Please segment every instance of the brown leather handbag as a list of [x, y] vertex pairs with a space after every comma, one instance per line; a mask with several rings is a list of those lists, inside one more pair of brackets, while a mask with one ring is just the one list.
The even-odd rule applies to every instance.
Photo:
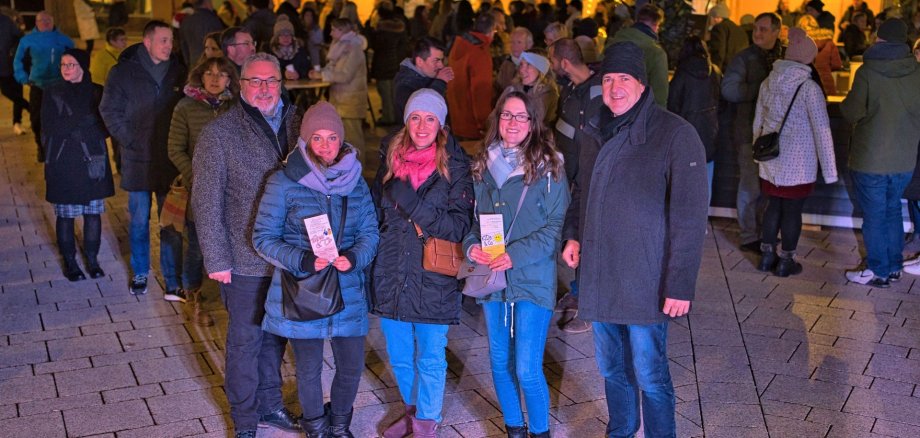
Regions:
[[423, 262], [423, 268], [424, 270], [454, 277], [458, 274], [460, 266], [464, 258], [462, 252], [461, 244], [433, 237], [426, 239], [420, 227], [414, 223], [419, 239], [424, 243]]

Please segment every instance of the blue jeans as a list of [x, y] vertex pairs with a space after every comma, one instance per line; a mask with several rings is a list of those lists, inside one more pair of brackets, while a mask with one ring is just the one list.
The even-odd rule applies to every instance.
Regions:
[[604, 377], [609, 419], [606, 434], [612, 438], [633, 437], [639, 429], [639, 401], [641, 392], [642, 412], [645, 438], [676, 437], [675, 408], [675, 396], [670, 374], [666, 349], [668, 322], [648, 325], [627, 325], [593, 322], [593, 328], [597, 361], [600, 373]]
[[867, 254], [867, 266], [877, 277], [886, 278], [892, 273], [900, 270], [903, 262], [902, 252], [903, 248], [903, 221], [901, 199], [904, 190], [911, 178], [913, 172], [893, 174], [874, 174], [852, 171], [857, 201], [863, 212], [862, 232]]
[[418, 419], [434, 420], [439, 423], [442, 421], [442, 409], [447, 367], [446, 352], [448, 325], [404, 322], [381, 317], [381, 329], [385, 337], [388, 357], [405, 405], [416, 405], [416, 415]]
[[183, 286], [186, 290], [191, 290], [200, 288], [203, 281], [203, 258], [200, 247], [195, 222], [186, 220], [186, 232], [187, 244], [183, 258], [182, 280]]
[[[133, 191], [128, 193], [128, 207], [130, 219], [129, 228], [129, 235], [131, 254], [130, 262], [132, 270], [135, 275], [147, 275], [150, 268], [150, 221], [151, 201], [153, 192], [145, 191]], [[165, 229], [160, 228], [160, 258], [161, 270], [167, 291], [172, 291], [179, 288], [179, 279], [182, 263], [182, 235], [171, 228]], [[165, 194], [156, 193], [157, 205], [157, 214], [159, 217], [165, 198]]]
[[501, 302], [487, 302], [482, 305], [488, 333], [492, 378], [506, 426], [520, 427], [525, 424], [519, 395], [522, 390], [527, 408], [530, 432], [541, 433], [549, 430], [549, 392], [542, 365], [547, 334], [553, 311], [526, 301], [522, 301], [512, 304]]
[[256, 430], [260, 416], [279, 410], [283, 405], [281, 390], [282, 378], [280, 369], [287, 339], [263, 331], [261, 325], [265, 312], [265, 302], [272, 277], [257, 277], [232, 275], [231, 283], [219, 285], [222, 300], [229, 316], [225, 350], [226, 355], [224, 388], [230, 407], [230, 415], [236, 431]]

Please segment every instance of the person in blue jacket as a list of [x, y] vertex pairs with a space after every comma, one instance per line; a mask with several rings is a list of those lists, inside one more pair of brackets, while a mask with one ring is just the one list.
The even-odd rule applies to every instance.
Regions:
[[[41, 139], [41, 109], [44, 89], [61, 81], [60, 62], [65, 50], [74, 47], [73, 40], [54, 28], [54, 19], [46, 10], [36, 14], [36, 24], [35, 29], [21, 39], [13, 60], [14, 77], [19, 84], [30, 85], [29, 102], [30, 119], [37, 146], [37, 156], [39, 162], [44, 162], [44, 150]], [[30, 60], [30, 66], [26, 68], [25, 60], [28, 56]]]
[[[367, 280], [364, 271], [374, 258], [379, 240], [376, 214], [368, 185], [363, 179], [356, 149], [344, 141], [344, 126], [333, 105], [320, 101], [305, 113], [297, 146], [287, 157], [284, 167], [269, 176], [260, 203], [253, 231], [253, 245], [261, 256], [276, 267], [265, 304], [265, 316], [262, 323], [263, 330], [290, 339], [295, 354], [298, 394], [303, 413], [301, 425], [307, 437], [353, 437], [349, 430], [355, 400], [364, 364], [364, 340], [368, 330]], [[281, 268], [300, 278], [315, 274], [330, 265], [338, 271], [344, 309], [332, 316], [312, 321], [296, 322], [285, 318], [282, 311]], [[314, 255], [303, 219], [327, 214], [335, 238], [339, 239], [338, 257], [332, 261]], [[329, 403], [324, 406], [321, 373], [323, 366], [323, 344], [330, 338], [336, 366]], [[344, 229], [339, 229], [342, 214], [346, 215]], [[347, 198], [346, 211], [342, 210], [343, 198]]]
[[470, 261], [488, 265], [494, 271], [506, 271], [507, 287], [480, 300], [488, 332], [492, 378], [509, 437], [527, 438], [528, 426], [524, 420], [519, 393], [523, 391], [531, 437], [549, 437], [549, 391], [542, 368], [544, 348], [556, 297], [556, 256], [560, 250], [562, 229], [570, 198], [562, 157], [555, 147], [551, 130], [546, 129], [530, 97], [522, 91], [508, 91], [500, 98], [491, 116], [482, 151], [474, 160], [471, 167], [476, 203], [476, 221], [480, 214], [502, 214], [504, 233], [511, 233], [505, 235], [505, 252], [495, 257], [483, 251], [480, 227], [476, 222], [462, 244]]

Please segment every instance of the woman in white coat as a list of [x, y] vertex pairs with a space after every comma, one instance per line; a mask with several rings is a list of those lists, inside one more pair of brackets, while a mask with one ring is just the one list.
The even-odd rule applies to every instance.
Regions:
[[[817, 45], [802, 29], [794, 28], [789, 31], [789, 44], [783, 60], [776, 61], [768, 78], [762, 83], [756, 108], [753, 129], [754, 138], [770, 133], [779, 132], [779, 154], [778, 158], [758, 163], [762, 192], [769, 202], [763, 217], [761, 244], [762, 258], [757, 268], [762, 271], [771, 271], [780, 278], [802, 272], [802, 265], [794, 260], [796, 249], [802, 226], [802, 209], [805, 201], [814, 188], [819, 164], [826, 185], [838, 180], [833, 143], [824, 95], [821, 85], [812, 78], [812, 64], [817, 53]], [[777, 234], [782, 231], [781, 249], [777, 255]]]

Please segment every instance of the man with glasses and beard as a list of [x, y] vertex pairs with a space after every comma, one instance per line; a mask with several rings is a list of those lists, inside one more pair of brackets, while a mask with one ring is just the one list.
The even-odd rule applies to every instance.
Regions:
[[231, 407], [231, 417], [238, 437], [254, 438], [258, 426], [269, 427], [301, 434], [300, 424], [282, 403], [280, 370], [286, 339], [261, 330], [267, 292], [271, 283], [272, 267], [254, 249], [251, 238], [255, 215], [266, 177], [279, 166], [297, 142], [301, 118], [296, 114], [296, 107], [282, 93], [280, 64], [274, 56], [259, 52], [243, 61], [240, 83], [240, 99], [233, 107], [206, 126], [201, 133], [193, 156], [193, 172], [196, 181], [191, 203], [197, 221], [199, 239], [207, 275], [218, 282], [223, 302], [229, 316], [226, 349], [225, 391]]

